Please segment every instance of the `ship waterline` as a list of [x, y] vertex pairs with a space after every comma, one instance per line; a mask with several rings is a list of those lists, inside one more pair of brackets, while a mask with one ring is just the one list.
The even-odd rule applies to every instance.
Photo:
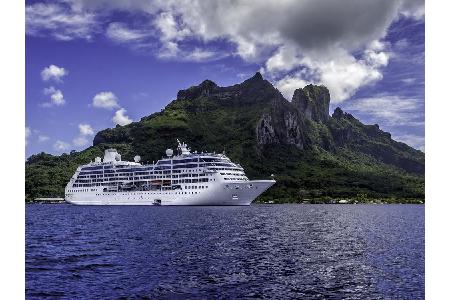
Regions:
[[102, 193], [100, 189], [95, 189], [95, 191], [85, 193], [75, 197], [72, 195], [66, 197], [66, 201], [73, 204], [96, 205], [250, 205], [254, 199], [274, 184], [274, 180], [260, 180], [258, 181], [250, 181], [246, 183], [223, 183], [213, 185], [211, 189], [197, 194], [181, 194], [181, 192], [168, 191], [150, 192], [146, 191], [126, 192], [108, 192]]
[[232, 162], [225, 154], [205, 153], [191, 153], [186, 144], [178, 142], [179, 155], [174, 156], [171, 148], [166, 151], [167, 157], [160, 159], [155, 165], [143, 165], [139, 163], [140, 157], [136, 156], [134, 162], [122, 161], [120, 156], [115, 149], [107, 149], [103, 160], [97, 157], [94, 162], [78, 167], [65, 189], [65, 200], [70, 203], [80, 205], [249, 205], [260, 195], [274, 184], [276, 180], [248, 180], [241, 166]]

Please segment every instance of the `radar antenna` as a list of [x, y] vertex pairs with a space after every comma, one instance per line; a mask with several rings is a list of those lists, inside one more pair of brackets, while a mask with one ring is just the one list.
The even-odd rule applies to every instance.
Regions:
[[190, 153], [190, 148], [188, 148], [186, 143], [182, 142], [184, 143], [180, 142], [177, 138], [178, 145], [178, 149], [181, 153], [183, 155], [189, 155]]

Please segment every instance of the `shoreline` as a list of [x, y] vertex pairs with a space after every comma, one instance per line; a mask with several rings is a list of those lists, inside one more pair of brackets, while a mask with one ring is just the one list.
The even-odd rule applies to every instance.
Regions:
[[[425, 205], [425, 201], [404, 202], [357, 202], [341, 203], [313, 202], [304, 203], [302, 202], [276, 202], [272, 203], [266, 202], [255, 202], [250, 205], [392, 205], [399, 204], [406, 205], [404, 204], [419, 205]], [[65, 201], [25, 201], [25, 205], [35, 205], [40, 204], [49, 205], [54, 204], [52, 205], [59, 204], [71, 204]], [[112, 206], [110, 205], [95, 205], [98, 206]], [[151, 205], [143, 205], [146, 206], [153, 206]], [[126, 204], [122, 206], [127, 206]], [[132, 206], [134, 205], [129, 205]]]

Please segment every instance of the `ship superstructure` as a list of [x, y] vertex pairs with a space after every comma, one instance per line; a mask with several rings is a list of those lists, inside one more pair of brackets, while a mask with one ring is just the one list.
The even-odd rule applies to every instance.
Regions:
[[174, 156], [172, 149], [167, 149], [165, 157], [150, 165], [141, 164], [139, 155], [134, 158], [134, 162], [122, 161], [121, 156], [114, 148], [105, 150], [104, 158], [97, 157], [94, 162], [85, 165], [79, 166], [67, 185], [65, 191], [65, 200], [70, 203], [84, 205], [248, 205], [257, 197], [274, 184], [276, 180], [249, 180], [245, 174], [244, 169], [238, 164], [234, 163], [224, 154], [191, 152], [187, 145], [178, 141], [178, 154]]

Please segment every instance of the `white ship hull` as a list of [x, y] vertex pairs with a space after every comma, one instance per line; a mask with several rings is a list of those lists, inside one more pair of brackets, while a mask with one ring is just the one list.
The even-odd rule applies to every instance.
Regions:
[[207, 189], [185, 192], [175, 190], [171, 191], [143, 191], [121, 192], [103, 192], [103, 187], [92, 188], [85, 192], [67, 193], [65, 199], [68, 203], [79, 205], [181, 205], [249, 205], [261, 194], [274, 184], [275, 180], [253, 180], [255, 181], [223, 182], [212, 185]]

